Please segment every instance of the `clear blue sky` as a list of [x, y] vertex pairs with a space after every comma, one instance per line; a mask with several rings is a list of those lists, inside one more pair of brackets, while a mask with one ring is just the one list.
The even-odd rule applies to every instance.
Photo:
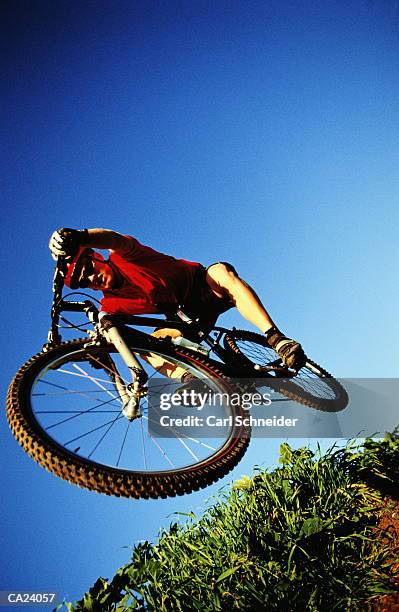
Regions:
[[[300, 339], [312, 358], [340, 377], [397, 377], [398, 371], [397, 285], [399, 161], [399, 13], [398, 2], [342, 1], [200, 1], [25, 1], [8, 2], [2, 51], [2, 194], [3, 298], [1, 308], [3, 335], [2, 387], [4, 391], [17, 368], [42, 346], [47, 332], [52, 264], [47, 247], [49, 234], [58, 227], [105, 227], [128, 233], [162, 251], [206, 264], [228, 259], [256, 289], [283, 331]], [[45, 472], [20, 450], [2, 416], [2, 571], [0, 589], [54, 589], [71, 601], [81, 596], [99, 575], [109, 577], [130, 558], [127, 547], [142, 539], [155, 540], [159, 527], [169, 525], [174, 511], [200, 511], [221, 484], [179, 499], [152, 501], [118, 500], [75, 488]], [[253, 464], [274, 465], [281, 440], [254, 440], [244, 460], [224, 483], [251, 471]], [[228, 313], [222, 322], [243, 326], [236, 314]]]

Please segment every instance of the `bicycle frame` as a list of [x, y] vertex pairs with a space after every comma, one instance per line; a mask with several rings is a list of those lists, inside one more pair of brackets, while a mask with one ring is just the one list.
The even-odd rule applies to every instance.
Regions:
[[[45, 347], [61, 341], [61, 336], [58, 331], [58, 325], [61, 312], [80, 312], [85, 313], [89, 320], [95, 325], [101, 324], [101, 326], [109, 329], [118, 329], [122, 339], [124, 327], [130, 337], [132, 334], [148, 336], [150, 335], [133, 328], [129, 326], [139, 327], [168, 328], [177, 329], [182, 332], [183, 338], [186, 332], [192, 333], [195, 322], [186, 315], [183, 311], [179, 311], [184, 319], [173, 319], [133, 315], [127, 315], [100, 313], [94, 303], [90, 300], [80, 301], [74, 301], [60, 300], [56, 308], [52, 310], [52, 326], [48, 335], [48, 342]], [[220, 342], [223, 335], [229, 332], [229, 329], [220, 326], [216, 326], [206, 335], [198, 328], [198, 340], [207, 344], [210, 349], [225, 363], [229, 361], [229, 353], [221, 346]], [[118, 336], [113, 331], [111, 342], [118, 340]], [[217, 334], [215, 339], [211, 337], [212, 332]]]

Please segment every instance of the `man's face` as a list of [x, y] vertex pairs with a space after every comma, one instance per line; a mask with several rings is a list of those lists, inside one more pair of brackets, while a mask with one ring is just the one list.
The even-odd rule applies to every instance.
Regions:
[[79, 278], [79, 287], [87, 287], [96, 290], [111, 290], [115, 284], [116, 279], [114, 270], [109, 263], [95, 256], [84, 258], [82, 269]]

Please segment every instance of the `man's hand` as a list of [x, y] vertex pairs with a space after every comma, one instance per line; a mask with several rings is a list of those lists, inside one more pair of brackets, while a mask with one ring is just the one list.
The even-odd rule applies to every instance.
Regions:
[[72, 259], [78, 251], [81, 246], [86, 243], [88, 234], [87, 230], [79, 230], [68, 228], [62, 228], [52, 233], [49, 243], [49, 246], [53, 259], [56, 260], [60, 257], [64, 257], [67, 261]]

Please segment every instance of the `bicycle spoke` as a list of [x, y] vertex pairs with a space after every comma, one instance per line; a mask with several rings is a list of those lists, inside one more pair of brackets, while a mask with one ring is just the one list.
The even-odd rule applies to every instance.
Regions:
[[71, 444], [76, 441], [84, 438], [92, 433], [101, 429], [105, 427], [110, 424], [112, 424], [123, 417], [120, 415], [115, 419], [113, 419], [104, 424], [90, 430], [64, 443], [64, 446]]
[[[191, 456], [193, 456], [196, 461], [198, 461], [198, 458], [194, 453], [183, 440], [181, 434], [180, 436], [180, 431], [178, 434], [176, 431], [173, 427], [168, 428], [171, 430], [173, 434], [179, 442], [187, 451]], [[153, 421], [150, 419], [148, 419], [148, 417], [143, 417], [150, 421]], [[159, 416], [160, 412], [156, 411]]]
[[150, 435], [150, 438], [154, 444], [158, 449], [169, 464], [174, 468], [176, 467], [172, 460], [169, 457], [162, 447], [159, 444], [154, 437]]
[[128, 421], [125, 433], [121, 447], [116, 464], [116, 466], [119, 466], [120, 461], [125, 444], [127, 436], [131, 423], [132, 422]]
[[195, 460], [196, 461], [200, 460], [199, 459], [198, 456], [194, 453], [184, 441], [182, 437], [178, 437], [180, 438], [177, 438], [180, 443]]
[[75, 363], [74, 362], [73, 366], [91, 381], [112, 397], [114, 398], [112, 399], [116, 399], [122, 403], [120, 397], [117, 397], [110, 392], [112, 391], [107, 390], [102, 383], [101, 383], [93, 377], [92, 377], [82, 368]]
[[[50, 393], [32, 393], [32, 397], [37, 397], [41, 396], [52, 397], [58, 396], [59, 397], [64, 395], [80, 394], [85, 395], [93, 393], [100, 393], [99, 389], [87, 390], [74, 390], [69, 390]], [[48, 382], [46, 381], [39, 381], [42, 382]]]
[[[67, 370], [62, 369], [58, 369], [57, 372], [74, 376], [82, 378], [88, 378], [85, 375], [74, 372]], [[100, 379], [96, 377], [92, 377], [92, 380], [96, 380], [96, 381], [104, 383], [113, 384], [112, 381], [108, 380]]]
[[147, 459], [145, 449], [144, 435], [143, 426], [143, 421], [141, 418], [140, 423], [141, 436], [142, 444], [143, 456], [144, 464], [144, 468], [147, 469]]
[[[91, 361], [98, 363], [99, 367], [107, 372], [111, 375], [115, 375], [115, 370], [107, 365], [101, 357], [96, 357], [92, 355], [91, 358], [90, 356]], [[119, 372], [117, 372], [117, 373], [119, 377], [125, 385], [129, 384], [127, 380], [126, 380], [121, 376]], [[114, 384], [112, 380], [107, 380], [109, 381], [99, 381], [102, 382], [110, 382]]]
[[[38, 382], [44, 383], [50, 385], [50, 386], [54, 386], [64, 390], [66, 394], [67, 393], [72, 393], [78, 395], [86, 396], [86, 393], [92, 393], [95, 391], [80, 391], [72, 390], [67, 387], [59, 385], [56, 384], [42, 379], [38, 379]], [[47, 394], [32, 394], [32, 397], [47, 396], [53, 396], [53, 394], [49, 394], [45, 393]], [[97, 401], [102, 401], [98, 398], [93, 398]], [[76, 373], [70, 372], [67, 373], [71, 374], [75, 374]], [[59, 373], [62, 370], [58, 370]]]
[[39, 378], [38, 381], [39, 382], [64, 390], [68, 390], [68, 388], [64, 386], [57, 384], [54, 383], [49, 381], [44, 380], [41, 378]]
[[[191, 441], [199, 445], [214, 451], [216, 450], [216, 447], [203, 443], [201, 440], [188, 436], [182, 432], [180, 431], [178, 432], [175, 428], [171, 427], [167, 428], [173, 433], [176, 438], [177, 438], [181, 437]], [[143, 418], [148, 421], [158, 425], [159, 423], [153, 419], [148, 419], [150, 418], [142, 414], [142, 418]]]
[[107, 410], [101, 411], [101, 410], [93, 412], [83, 411], [64, 410], [54, 411], [44, 411], [46, 410], [40, 411], [36, 411], [36, 414], [58, 414], [56, 415], [63, 414], [75, 414], [79, 415], [84, 414], [88, 414], [95, 415], [105, 413], [109, 414], [114, 413], [120, 413], [120, 410]]
[[106, 436], [114, 425], [116, 421], [120, 418], [122, 417], [118, 416], [112, 422], [109, 427], [103, 435], [95, 446], [94, 448], [88, 456], [89, 460], [93, 455], [94, 453], [100, 445], [105, 438]]
[[106, 401], [91, 408], [79, 413], [80, 414], [76, 414], [72, 417], [67, 418], [69, 419], [65, 419], [46, 428], [46, 432], [53, 428], [59, 425], [63, 424], [72, 420], [78, 416], [81, 416], [81, 414], [86, 414], [91, 412], [95, 410], [96, 408], [101, 407], [110, 403], [114, 400], [113, 399]]

